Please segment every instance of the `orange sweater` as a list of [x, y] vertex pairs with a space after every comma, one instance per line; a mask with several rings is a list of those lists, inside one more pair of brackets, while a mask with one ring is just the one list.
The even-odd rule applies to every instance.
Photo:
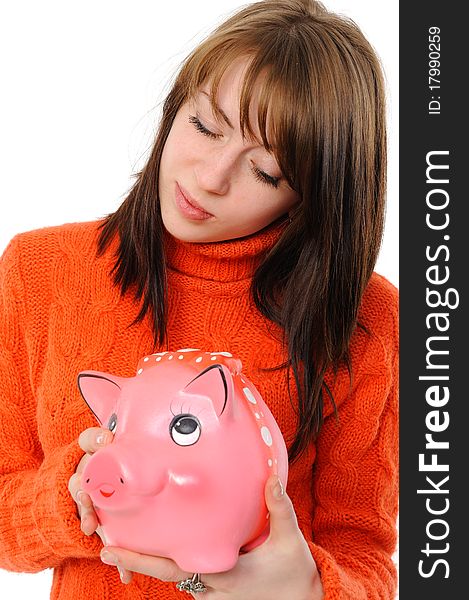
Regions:
[[[111, 281], [112, 251], [96, 259], [97, 223], [83, 223], [45, 229], [15, 236], [0, 261], [0, 568], [31, 573], [53, 567], [52, 600], [125, 600], [187, 598], [187, 594], [175, 591], [175, 585], [135, 573], [131, 584], [122, 585], [116, 568], [102, 564], [98, 556], [102, 543], [96, 534], [89, 537], [82, 534], [76, 506], [67, 489], [68, 481], [83, 454], [76, 441], [81, 431], [98, 423], [79, 394], [76, 382], [78, 371], [92, 369], [131, 377], [140, 358], [154, 350], [149, 321], [130, 327], [139, 310], [130, 294], [122, 297]], [[398, 452], [397, 369], [397, 291], [386, 279], [374, 273], [364, 296], [359, 319], [371, 332], [371, 336], [357, 328], [350, 346], [354, 376], [351, 393], [347, 373], [342, 369], [336, 382], [327, 377], [339, 409], [339, 421], [331, 413], [330, 403], [325, 403], [325, 422], [319, 439], [290, 469], [287, 491], [293, 502], [299, 523], [320, 571], [326, 599], [370, 600], [395, 598], [396, 574], [391, 558], [396, 542]], [[254, 382], [275, 416], [288, 444], [295, 430], [295, 414], [289, 402], [283, 369], [267, 373], [258, 369], [278, 364], [283, 358], [276, 327], [256, 311], [249, 294], [251, 275], [260, 258], [277, 240], [283, 225], [274, 225], [259, 233], [240, 240], [211, 244], [185, 244], [167, 235], [169, 299], [169, 349], [196, 347], [208, 351], [227, 350], [241, 358], [246, 375]]]

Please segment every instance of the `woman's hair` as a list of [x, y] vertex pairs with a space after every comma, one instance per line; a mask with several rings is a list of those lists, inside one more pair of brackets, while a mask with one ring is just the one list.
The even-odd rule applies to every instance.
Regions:
[[162, 221], [159, 207], [158, 186], [159, 168], [163, 148], [178, 109], [206, 82], [211, 83], [211, 100], [214, 114], [221, 120], [216, 103], [217, 87], [224, 72], [239, 56], [251, 59], [244, 79], [240, 99], [240, 127], [243, 135], [254, 136], [248, 116], [254, 84], [260, 80], [258, 122], [264, 146], [273, 153], [289, 185], [299, 193], [301, 199], [278, 241], [254, 273], [251, 290], [256, 306], [262, 314], [282, 327], [289, 360], [283, 367], [293, 371], [299, 399], [297, 433], [289, 451], [290, 461], [296, 460], [319, 431], [323, 418], [323, 393], [335, 404], [323, 377], [330, 366], [335, 374], [341, 364], [350, 369], [349, 343], [357, 323], [359, 304], [375, 265], [382, 238], [385, 206], [386, 160], [385, 102], [383, 80], [379, 60], [358, 27], [350, 19], [330, 13], [316, 0], [265, 0], [245, 6], [225, 21], [186, 58], [164, 103], [161, 122], [151, 154], [120, 208], [105, 219], [99, 238], [99, 252], [103, 253], [117, 233], [119, 241], [113, 275], [123, 294], [130, 290], [141, 305], [138, 322], [151, 313], [156, 347], [163, 345], [166, 338], [167, 308], [167, 285]]

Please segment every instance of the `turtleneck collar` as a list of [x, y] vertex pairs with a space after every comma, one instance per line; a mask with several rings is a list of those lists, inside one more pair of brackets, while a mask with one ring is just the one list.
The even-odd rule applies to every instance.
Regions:
[[169, 273], [174, 272], [187, 277], [214, 282], [234, 283], [251, 279], [255, 270], [269, 250], [273, 247], [286, 227], [287, 219], [283, 218], [273, 223], [260, 231], [248, 236], [227, 241], [204, 243], [187, 242], [179, 240], [165, 230], [164, 234], [165, 238], [166, 258]]

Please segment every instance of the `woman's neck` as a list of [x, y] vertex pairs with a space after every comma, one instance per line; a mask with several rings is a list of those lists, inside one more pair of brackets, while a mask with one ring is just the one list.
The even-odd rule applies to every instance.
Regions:
[[250, 279], [263, 258], [278, 240], [286, 225], [286, 219], [276, 221], [260, 231], [248, 236], [227, 241], [199, 243], [181, 241], [165, 230], [164, 234], [167, 266], [171, 270], [187, 276], [213, 281], [226, 282], [232, 282]]

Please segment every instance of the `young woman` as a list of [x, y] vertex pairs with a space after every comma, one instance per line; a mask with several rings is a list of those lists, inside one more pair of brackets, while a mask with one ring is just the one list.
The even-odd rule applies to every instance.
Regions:
[[[31, 572], [54, 567], [53, 600], [175, 598], [200, 595], [208, 599], [253, 600], [343, 598], [394, 598], [397, 577], [391, 557], [396, 544], [397, 488], [397, 400], [398, 369], [397, 289], [373, 271], [383, 233], [386, 157], [385, 111], [382, 75], [374, 52], [355, 24], [329, 13], [315, 0], [267, 0], [248, 5], [218, 27], [185, 61], [164, 104], [162, 119], [151, 155], [121, 207], [104, 221], [67, 225], [16, 235], [3, 255], [0, 268], [0, 383], [1, 437], [0, 568]], [[94, 427], [95, 419], [79, 395], [75, 379], [81, 370], [95, 369], [130, 377], [139, 359], [148, 353], [189, 347], [230, 352], [241, 358], [246, 375], [254, 382], [276, 418], [289, 448], [290, 467], [287, 491], [271, 476], [264, 491], [270, 516], [270, 536], [260, 547], [241, 555], [232, 571], [212, 574], [185, 573], [170, 559], [102, 546], [98, 522], [89, 497], [80, 491], [82, 471], [92, 453], [113, 439], [111, 431]]]

